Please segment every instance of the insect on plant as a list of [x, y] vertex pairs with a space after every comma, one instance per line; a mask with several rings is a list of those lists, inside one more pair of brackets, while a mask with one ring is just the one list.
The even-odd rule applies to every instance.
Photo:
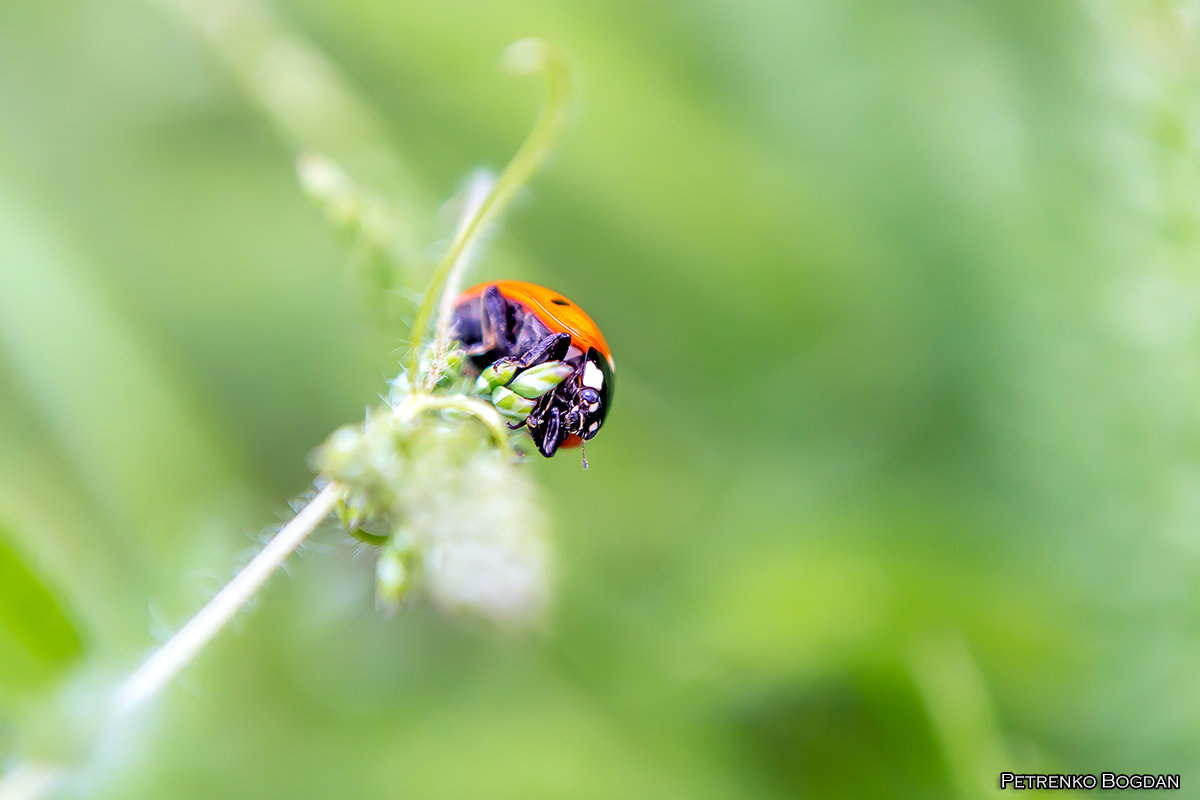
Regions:
[[[317, 489], [285, 526], [191, 619], [118, 686], [92, 730], [97, 742], [170, 683], [246, 604], [273, 573], [332, 512], [349, 534], [377, 549], [376, 592], [379, 605], [389, 609], [416, 592], [444, 609], [474, 613], [508, 628], [534, 625], [542, 616], [549, 595], [550, 561], [543, 517], [532, 486], [520, 470], [517, 443], [528, 428], [537, 451], [546, 456], [595, 436], [604, 420], [612, 398], [613, 360], [601, 332], [583, 311], [553, 291], [513, 281], [487, 283], [459, 294], [460, 277], [479, 239], [548, 156], [563, 129], [571, 92], [570, 72], [561, 51], [539, 40], [522, 40], [506, 50], [504, 61], [515, 72], [543, 74], [547, 100], [524, 143], [496, 179], [476, 177], [468, 185], [462, 219], [443, 257], [435, 267], [414, 317], [407, 355], [381, 406], [368, 412], [363, 421], [337, 429], [312, 455]], [[81, 764], [31, 761], [0, 779], [0, 800], [30, 800], [53, 791]], [[306, 154], [299, 163], [306, 188], [328, 184], [331, 162]]]
[[608, 346], [597, 326], [585, 312], [562, 295], [540, 286], [518, 281], [495, 281], [470, 288], [457, 299], [451, 335], [465, 346], [469, 365], [481, 370], [479, 390], [489, 394], [496, 407], [512, 420], [511, 427], [527, 426], [538, 452], [549, 458], [561, 447], [576, 447], [597, 434], [611, 406], [615, 366]]

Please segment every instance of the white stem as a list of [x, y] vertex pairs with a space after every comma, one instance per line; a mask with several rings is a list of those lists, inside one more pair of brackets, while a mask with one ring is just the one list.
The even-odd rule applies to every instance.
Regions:
[[[434, 343], [431, 352], [429, 374], [424, 378], [423, 389], [427, 392], [432, 390], [434, 380], [441, 373], [449, 344], [449, 330], [454, 307], [463, 275], [477, 249], [481, 231], [477, 230], [475, 235], [465, 244], [449, 271], [442, 289]], [[471, 178], [463, 194], [463, 205], [454, 236], [456, 240], [465, 235], [470, 224], [479, 214], [488, 195], [495, 186], [495, 177], [483, 171], [477, 171]]]
[[[464, 247], [447, 277], [440, 301], [436, 344], [444, 348], [446, 335], [455, 300], [459, 293], [461, 278], [477, 249], [480, 237], [477, 235]], [[495, 177], [485, 172], [479, 171], [472, 175], [464, 192], [463, 205], [455, 233], [456, 238], [463, 235], [471, 221], [480, 213], [483, 203], [495, 185]]]
[[283, 562], [333, 509], [342, 496], [342, 488], [335, 483], [326, 487], [274, 536], [252, 560], [203, 608], [161, 647], [150, 656], [117, 690], [113, 710], [114, 718], [127, 714], [149, 699], [179, 674], [208, 642], [233, 618]]
[[[180, 673], [253, 596], [284, 561], [334, 508], [343, 495], [343, 488], [337, 484], [330, 484], [292, 518], [230, 582], [174, 635], [147, 659], [116, 691], [108, 723], [113, 724], [151, 698]], [[61, 766], [28, 763], [16, 767], [0, 781], [0, 800], [35, 800], [53, 792], [67, 775]]]

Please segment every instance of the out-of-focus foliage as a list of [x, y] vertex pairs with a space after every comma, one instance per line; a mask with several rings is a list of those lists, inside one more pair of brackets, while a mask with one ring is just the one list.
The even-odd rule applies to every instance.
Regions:
[[[527, 130], [538, 88], [499, 75], [495, 58], [514, 39], [542, 35], [570, 52], [582, 81], [575, 119], [562, 147], [486, 250], [474, 276], [539, 280], [577, 300], [602, 324], [620, 367], [615, 407], [582, 472], [570, 452], [529, 467], [542, 487], [560, 568], [549, 631], [516, 641], [419, 605], [387, 619], [373, 611], [373, 565], [337, 536], [319, 538], [139, 725], [101, 747], [71, 791], [100, 798], [415, 797], [980, 797], [1003, 770], [1200, 772], [1200, 692], [1200, 261], [1197, 256], [1198, 7], [1190, 3], [821, 0], [647, 3], [284, 1], [47, 3], [12, 0], [0, 7], [0, 511], [6, 552], [19, 553], [83, 644], [73, 672], [0, 673], [0, 752], [17, 755], [79, 720], [87, 699], [193, 611], [255, 546], [257, 533], [310, 479], [305, 457], [332, 430], [377, 402], [407, 334], [367, 314], [375, 306], [412, 308], [408, 294], [362, 297], [386, 252], [416, 290], [451, 226], [437, 211], [474, 167], [502, 164]], [[295, 179], [296, 156], [315, 148], [396, 216], [375, 239], [331, 225]], [[0, 621], [19, 607], [22, 582], [3, 582]]]
[[77, 632], [63, 614], [52, 594], [23, 562], [19, 554], [12, 551], [5, 538], [0, 538], [0, 584], [3, 588], [4, 603], [0, 606], [0, 683], [6, 688], [28, 689], [27, 682], [36, 683], [55, 672], [52, 668], [71, 662], [82, 647]]

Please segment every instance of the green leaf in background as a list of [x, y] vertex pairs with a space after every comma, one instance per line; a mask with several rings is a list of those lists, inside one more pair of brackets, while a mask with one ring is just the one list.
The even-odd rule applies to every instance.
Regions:
[[[0, 523], [0, 655], [17, 646], [28, 659], [38, 662], [44, 674], [51, 674], [77, 658], [82, 651], [81, 637], [54, 594], [6, 541], [10, 536]], [[4, 656], [0, 661], [0, 682], [6, 681], [12, 671], [10, 658]]]
[[[475, 168], [500, 165], [525, 131], [537, 88], [496, 74], [496, 56], [514, 40], [536, 35], [561, 44], [581, 76], [576, 116], [550, 167], [484, 250], [469, 280], [531, 279], [577, 299], [603, 327], [623, 374], [616, 414], [589, 449], [589, 472], [563, 456], [531, 463], [554, 529], [558, 581], [544, 647], [502, 643], [414, 604], [389, 618], [374, 613], [374, 563], [320, 536], [232, 635], [219, 638], [122, 752], [79, 780], [73, 795], [117, 800], [366, 797], [445, 798], [980, 798], [1002, 771], [1200, 773], [1200, 181], [1200, 30], [1196, 0], [1147, 3], [771, 0], [646, 3], [397, 3], [380, 0], [115, 0], [105, 3], [10, 3], [0, 11], [0, 520], [86, 638], [86, 672], [120, 675], [227, 580], [277, 506], [309, 482], [305, 457], [333, 428], [359, 418], [395, 373], [407, 324], [369, 337], [352, 273], [365, 263], [323, 219], [342, 191], [395, 211], [386, 252], [416, 292], [441, 252], [437, 208]], [[0, 722], [0, 772], [28, 741], [53, 673], [0, 618], [0, 706], [23, 712]], [[75, 675], [53, 712], [74, 723]], [[374, 300], [409, 310], [409, 294]]]

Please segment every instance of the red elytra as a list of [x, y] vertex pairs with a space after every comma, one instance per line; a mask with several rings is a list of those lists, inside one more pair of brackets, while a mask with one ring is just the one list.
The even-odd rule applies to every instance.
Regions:
[[615, 367], [609, 347], [596, 323], [578, 306], [557, 292], [533, 283], [511, 280], [500, 280], [478, 284], [462, 292], [456, 301], [457, 305], [480, 295], [490, 286], [496, 286], [505, 298], [524, 307], [544, 323], [551, 331], [566, 333], [572, 337], [572, 343], [583, 352], [595, 347], [609, 362], [610, 366]]

